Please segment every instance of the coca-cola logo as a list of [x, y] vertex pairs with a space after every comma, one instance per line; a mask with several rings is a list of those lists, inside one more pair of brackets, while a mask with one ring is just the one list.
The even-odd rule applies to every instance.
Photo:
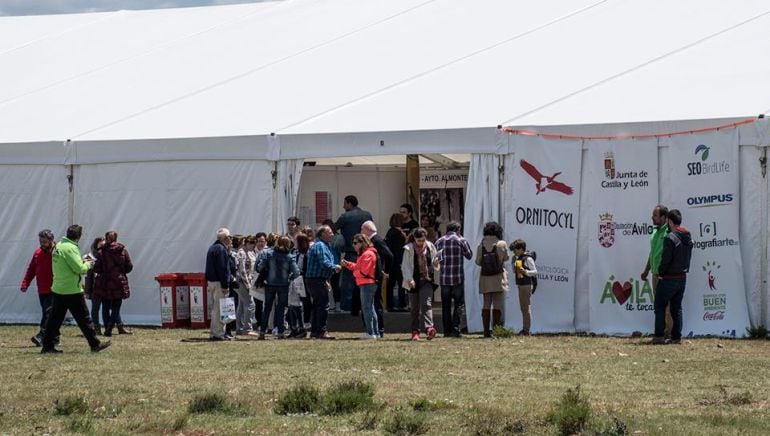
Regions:
[[718, 311], [712, 312], [706, 311], [703, 316], [703, 320], [706, 321], [724, 320], [725, 315], [725, 311]]

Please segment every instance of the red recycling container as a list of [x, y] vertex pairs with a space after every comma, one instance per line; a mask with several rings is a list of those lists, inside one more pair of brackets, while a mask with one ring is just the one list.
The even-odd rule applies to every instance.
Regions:
[[204, 273], [184, 273], [184, 279], [189, 289], [190, 307], [190, 327], [194, 329], [205, 329], [210, 327], [209, 296], [207, 290], [207, 281]]
[[174, 328], [189, 327], [190, 323], [190, 309], [189, 292], [181, 274], [173, 273], [164, 273], [155, 277], [160, 286], [161, 319], [163, 328]]

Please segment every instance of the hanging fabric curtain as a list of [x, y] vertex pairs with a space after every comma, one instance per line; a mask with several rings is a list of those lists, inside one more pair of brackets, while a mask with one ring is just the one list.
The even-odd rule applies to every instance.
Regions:
[[286, 220], [290, 217], [297, 214], [297, 205], [300, 182], [304, 160], [302, 159], [289, 159], [277, 161], [277, 173], [276, 194], [278, 198], [276, 200], [276, 214], [273, 221], [273, 230], [279, 233], [284, 233]]
[[482, 298], [478, 291], [478, 286], [480, 270], [475, 264], [475, 252], [482, 239], [483, 228], [485, 223], [491, 221], [499, 221], [500, 200], [500, 185], [499, 168], [500, 156], [493, 154], [474, 154], [472, 156], [468, 179], [463, 230], [463, 234], [468, 241], [474, 253], [474, 259], [464, 262], [465, 280], [465, 292], [466, 314], [469, 332], [477, 332], [482, 330], [481, 314]]

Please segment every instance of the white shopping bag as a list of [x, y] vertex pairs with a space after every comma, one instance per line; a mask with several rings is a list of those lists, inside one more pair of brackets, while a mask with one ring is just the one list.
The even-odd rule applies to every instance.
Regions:
[[296, 292], [300, 297], [304, 298], [307, 296], [306, 293], [303, 276], [299, 276], [292, 281], [290, 285], [290, 290]]
[[234, 298], [227, 297], [219, 299], [220, 311], [220, 319], [222, 323], [228, 323], [236, 320], [236, 314], [235, 303]]

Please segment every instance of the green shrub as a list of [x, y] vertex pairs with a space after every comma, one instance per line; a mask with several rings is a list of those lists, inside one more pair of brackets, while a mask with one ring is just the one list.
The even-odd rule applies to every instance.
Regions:
[[396, 411], [386, 423], [384, 429], [386, 433], [402, 436], [426, 434], [429, 428], [424, 414], [411, 411]]
[[501, 325], [498, 325], [493, 327], [492, 334], [493, 338], [510, 338], [516, 336], [516, 334], [514, 330], [508, 328]]
[[754, 327], [746, 327], [747, 338], [752, 339], [768, 339], [768, 328], [763, 325], [759, 325]]
[[321, 414], [326, 415], [339, 415], [346, 414], [361, 410], [365, 410], [372, 407], [373, 403], [374, 388], [371, 384], [360, 381], [350, 381], [338, 384], [327, 391], [323, 396], [321, 400]]
[[206, 393], [204, 394], [196, 395], [187, 407], [187, 411], [191, 413], [231, 413], [235, 408], [230, 402], [225, 395], [217, 393]]
[[300, 384], [282, 394], [278, 399], [274, 408], [274, 412], [281, 415], [314, 413], [319, 407], [321, 399], [320, 393], [318, 389], [308, 384]]
[[375, 409], [368, 409], [363, 415], [360, 421], [357, 423], [356, 428], [359, 431], [371, 431], [376, 430], [379, 423], [380, 416], [379, 415], [379, 411]]
[[466, 417], [466, 425], [472, 433], [478, 436], [498, 436], [525, 433], [527, 429], [524, 421], [508, 415], [502, 411], [497, 409], [476, 409]]
[[186, 413], [182, 415], [181, 415], [175, 419], [172, 425], [172, 430], [174, 431], [178, 431], [182, 429], [187, 426], [188, 422], [189, 415]]
[[83, 414], [89, 411], [89, 405], [86, 399], [81, 396], [69, 396], [55, 400], [54, 407], [54, 415], [61, 416], [68, 416], [76, 414]]
[[414, 411], [420, 412], [437, 411], [437, 410], [453, 408], [454, 406], [453, 404], [447, 401], [443, 400], [429, 400], [423, 397], [418, 399], [417, 399], [410, 402], [410, 405]]
[[568, 389], [550, 413], [548, 417], [549, 421], [557, 426], [560, 434], [565, 435], [569, 435], [583, 432], [586, 428], [592, 413], [592, 409], [587, 396], [582, 393], [580, 384], [574, 389]]
[[75, 433], [90, 433], [93, 429], [93, 421], [90, 416], [84, 415], [78, 416], [73, 416], [68, 423], [67, 428], [71, 431]]

